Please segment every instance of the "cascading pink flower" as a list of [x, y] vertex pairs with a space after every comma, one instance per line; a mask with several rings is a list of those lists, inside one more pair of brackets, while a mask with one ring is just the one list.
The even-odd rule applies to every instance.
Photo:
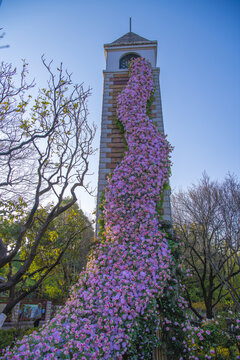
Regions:
[[66, 304], [52, 320], [42, 328], [39, 334], [35, 332], [21, 341], [13, 350], [7, 350], [2, 358], [7, 359], [96, 359], [122, 359], [124, 354], [128, 351], [139, 317], [147, 318], [153, 318], [157, 316], [157, 310], [153, 305], [149, 311], [149, 306], [155, 297], [161, 296], [171, 276], [170, 271], [171, 253], [161, 231], [155, 204], [159, 199], [164, 185], [168, 180], [169, 169], [170, 165], [169, 156], [171, 149], [164, 135], [160, 133], [146, 114], [147, 101], [153, 91], [154, 86], [150, 63], [141, 58], [137, 58], [131, 62], [129, 82], [118, 98], [118, 117], [124, 126], [128, 149], [123, 159], [113, 172], [106, 187], [104, 208], [103, 212], [106, 233], [104, 238], [96, 248], [86, 270], [81, 274], [78, 282], [72, 289], [70, 298]]

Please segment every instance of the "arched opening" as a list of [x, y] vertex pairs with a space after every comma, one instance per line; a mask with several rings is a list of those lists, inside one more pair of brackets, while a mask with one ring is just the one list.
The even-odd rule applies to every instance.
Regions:
[[135, 53], [130, 53], [128, 54], [127, 54], [121, 57], [119, 63], [119, 68], [122, 69], [127, 69], [130, 61], [133, 59], [140, 57], [141, 56]]

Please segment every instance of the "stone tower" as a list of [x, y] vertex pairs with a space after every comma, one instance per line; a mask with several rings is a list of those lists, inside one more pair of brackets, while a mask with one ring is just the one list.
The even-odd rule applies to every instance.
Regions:
[[[151, 63], [152, 67], [155, 86], [155, 91], [153, 104], [151, 110], [151, 116], [153, 120], [158, 126], [161, 131], [164, 132], [162, 110], [159, 80], [160, 69], [156, 67], [157, 57], [157, 41], [150, 41], [132, 32], [129, 32], [111, 43], [104, 45], [105, 56], [106, 60], [106, 68], [103, 72], [104, 79], [103, 92], [102, 119], [101, 127], [100, 154], [98, 181], [97, 212], [97, 221], [99, 214], [99, 205], [102, 193], [106, 184], [106, 175], [114, 169], [121, 160], [125, 149], [123, 138], [118, 129], [115, 123], [117, 96], [126, 86], [128, 79], [128, 64], [131, 58], [140, 56], [145, 58]], [[171, 222], [170, 194], [167, 190], [164, 195], [163, 212], [163, 221], [167, 222]], [[98, 233], [98, 224], [96, 230]]]

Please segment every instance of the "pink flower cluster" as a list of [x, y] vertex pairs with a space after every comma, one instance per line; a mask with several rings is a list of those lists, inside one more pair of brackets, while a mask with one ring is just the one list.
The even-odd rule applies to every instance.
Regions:
[[171, 253], [168, 248], [166, 239], [162, 235], [156, 209], [156, 202], [160, 200], [160, 194], [168, 178], [170, 164], [169, 155], [171, 149], [165, 137], [158, 130], [146, 114], [146, 108], [147, 102], [153, 90], [153, 80], [150, 64], [141, 58], [137, 58], [131, 63], [129, 83], [118, 99], [118, 118], [124, 125], [128, 149], [122, 161], [112, 173], [105, 191], [105, 200], [103, 213], [105, 224], [105, 237], [96, 248], [85, 272], [81, 274], [78, 282], [72, 290], [70, 299], [53, 320], [46, 325], [41, 331], [24, 338], [13, 351], [7, 350], [3, 359], [97, 359], [122, 359], [130, 347], [134, 332], [139, 323], [139, 319], [156, 319], [158, 311], [154, 299], [163, 293], [171, 276], [170, 271]]

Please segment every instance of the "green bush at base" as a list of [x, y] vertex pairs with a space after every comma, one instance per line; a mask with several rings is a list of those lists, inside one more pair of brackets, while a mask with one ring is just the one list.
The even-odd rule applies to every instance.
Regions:
[[8, 346], [12, 346], [15, 342], [16, 340], [20, 340], [24, 335], [28, 335], [34, 331], [35, 330], [37, 330], [37, 328], [31, 327], [32, 328], [27, 327], [25, 328], [10, 328], [5, 330], [3, 329], [0, 330], [0, 352]]

